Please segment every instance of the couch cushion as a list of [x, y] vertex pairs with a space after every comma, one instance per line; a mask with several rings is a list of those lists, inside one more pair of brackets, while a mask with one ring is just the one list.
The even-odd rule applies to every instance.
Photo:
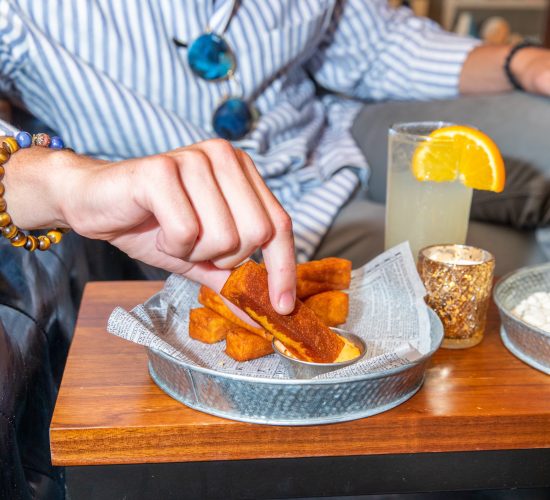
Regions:
[[458, 99], [426, 102], [389, 102], [366, 105], [356, 119], [352, 131], [353, 135], [366, 157], [372, 171], [369, 187], [369, 198], [379, 202], [385, 201], [386, 189], [387, 138], [388, 128], [395, 123], [417, 121], [446, 121], [472, 125], [489, 134], [499, 146], [504, 157], [520, 159], [550, 176], [550, 155], [548, 151], [548, 130], [543, 124], [550, 124], [550, 100], [520, 92], [491, 96], [462, 97]]
[[0, 418], [2, 429], [0, 448], [0, 498], [20, 499], [35, 498], [63, 498], [63, 486], [60, 470], [52, 468], [50, 460], [48, 428], [72, 333], [81, 290], [87, 275], [87, 267], [83, 257], [81, 238], [71, 234], [51, 251], [30, 253], [14, 248], [4, 238], [0, 242], [0, 356]]
[[[352, 260], [354, 268], [359, 267], [382, 252], [384, 247], [384, 223], [385, 209], [384, 205], [358, 196], [342, 209], [335, 222], [327, 234], [314, 258], [320, 258], [337, 255]], [[545, 257], [535, 240], [535, 235], [533, 231], [522, 231], [502, 225], [488, 224], [472, 221], [469, 227], [467, 243], [487, 249], [495, 256], [496, 262], [495, 274], [500, 275], [505, 274], [522, 266], [544, 262]]]

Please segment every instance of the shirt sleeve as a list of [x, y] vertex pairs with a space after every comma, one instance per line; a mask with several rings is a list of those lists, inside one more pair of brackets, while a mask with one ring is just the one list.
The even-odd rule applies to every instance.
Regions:
[[348, 0], [344, 2], [338, 1], [328, 30], [318, 50], [308, 64], [308, 69], [319, 84], [327, 89], [353, 97], [365, 99], [410, 99], [449, 98], [457, 95], [461, 69], [469, 52], [482, 42], [472, 38], [459, 36], [446, 32], [436, 23], [428, 19], [417, 17], [407, 8], [391, 9], [386, 0]]
[[15, 136], [19, 131], [19, 129], [2, 119], [0, 119], [0, 135]]
[[21, 69], [27, 57], [28, 52], [27, 33], [16, 7], [11, 0], [0, 0], [0, 94], [8, 96], [14, 93], [17, 76]]

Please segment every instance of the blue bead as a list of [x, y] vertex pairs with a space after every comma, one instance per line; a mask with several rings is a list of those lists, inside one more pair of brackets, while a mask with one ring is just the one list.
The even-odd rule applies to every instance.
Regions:
[[32, 142], [32, 137], [30, 133], [23, 131], [17, 134], [15, 138], [21, 148], [27, 148], [31, 146]]
[[57, 136], [53, 136], [52, 138], [51, 136], [50, 148], [55, 149], [62, 149], [64, 148], [64, 144], [61, 138]]
[[229, 140], [238, 140], [245, 136], [250, 130], [252, 126], [253, 118], [251, 110], [247, 103], [243, 99], [231, 98], [222, 103], [216, 110], [213, 117], [213, 127], [217, 135], [222, 138]]
[[215, 80], [222, 79], [230, 75], [235, 66], [235, 60], [231, 50], [225, 40], [218, 35], [211, 33], [207, 33], [198, 37], [191, 45], [188, 50], [188, 62], [194, 73], [207, 80]]

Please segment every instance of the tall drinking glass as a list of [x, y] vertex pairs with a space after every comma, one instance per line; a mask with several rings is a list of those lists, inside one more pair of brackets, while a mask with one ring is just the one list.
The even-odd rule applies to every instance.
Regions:
[[452, 124], [440, 122], [418, 122], [393, 125], [389, 132], [388, 174], [386, 208], [385, 247], [389, 248], [403, 241], [409, 240], [413, 255], [417, 256], [420, 249], [430, 245], [448, 243], [464, 244], [466, 238], [472, 194], [472, 189], [465, 186], [458, 180], [448, 182], [420, 181], [414, 175], [412, 165], [415, 152], [423, 144], [430, 140], [429, 151], [441, 158], [442, 156], [460, 161], [456, 143], [449, 139], [436, 139], [428, 137], [433, 130]]

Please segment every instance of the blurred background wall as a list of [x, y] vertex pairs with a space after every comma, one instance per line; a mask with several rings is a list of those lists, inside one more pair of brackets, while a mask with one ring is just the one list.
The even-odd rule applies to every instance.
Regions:
[[549, 0], [389, 0], [394, 7], [405, 4], [412, 8], [418, 15], [429, 16], [449, 30], [480, 37], [490, 43], [515, 43], [525, 38], [542, 43], [550, 48], [550, 21]]

